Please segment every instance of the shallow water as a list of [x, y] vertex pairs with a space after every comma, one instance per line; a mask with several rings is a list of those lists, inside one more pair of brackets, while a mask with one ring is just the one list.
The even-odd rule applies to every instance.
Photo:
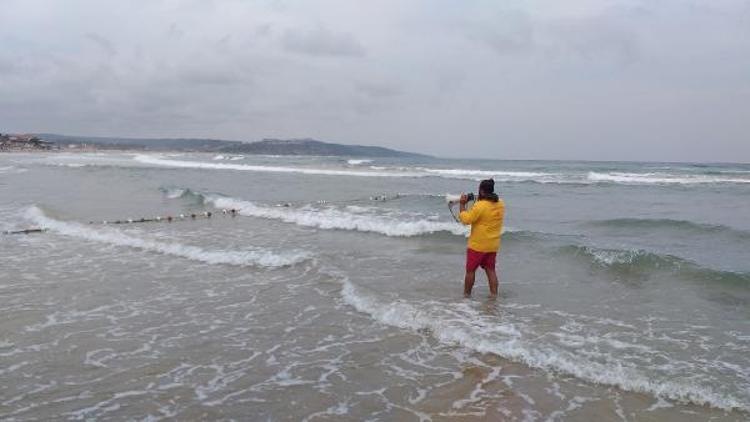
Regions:
[[[499, 420], [746, 420], [750, 415], [750, 219], [750, 166], [669, 164], [356, 159], [325, 157], [216, 156], [204, 154], [56, 154], [0, 155], [0, 230], [46, 228], [42, 234], [2, 236], [0, 244], [0, 376], [0, 418], [12, 420], [54, 419], [302, 419], [440, 420], [449, 418]], [[471, 299], [461, 297], [466, 229], [453, 222], [441, 195], [475, 189], [478, 179], [493, 176], [508, 208], [500, 258], [501, 298], [490, 302], [482, 275]], [[113, 222], [172, 215], [174, 222], [119, 224]], [[221, 212], [237, 208], [237, 217]]]

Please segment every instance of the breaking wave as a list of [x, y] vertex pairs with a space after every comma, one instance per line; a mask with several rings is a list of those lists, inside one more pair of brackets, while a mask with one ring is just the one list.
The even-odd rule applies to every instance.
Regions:
[[186, 188], [159, 188], [164, 194], [166, 198], [170, 199], [189, 198], [198, 200], [203, 202], [203, 195]]
[[27, 171], [29, 169], [23, 168], [19, 168], [15, 166], [0, 166], [0, 174], [10, 174], [23, 173]]
[[373, 161], [372, 159], [349, 159], [348, 161], [347, 159], [347, 164], [354, 166], [370, 163], [374, 162]]
[[57, 164], [71, 167], [94, 166], [100, 167], [127, 166], [134, 161], [141, 164], [166, 168], [220, 170], [336, 176], [406, 178], [419, 178], [434, 177], [447, 179], [470, 180], [476, 181], [490, 177], [501, 183], [526, 183], [572, 185], [585, 186], [607, 184], [625, 185], [684, 186], [714, 184], [750, 184], [750, 175], [741, 171], [696, 173], [681, 173], [651, 172], [647, 173], [563, 170], [555, 172], [537, 171], [493, 170], [454, 168], [435, 168], [422, 165], [402, 166], [364, 165], [373, 163], [371, 159], [349, 159], [328, 167], [324, 166], [319, 168], [300, 166], [234, 163], [235, 160], [243, 160], [245, 156], [216, 155], [211, 157], [211, 161], [184, 160], [178, 156], [142, 154], [137, 154], [124, 161], [115, 161], [103, 163], [92, 162], [97, 157], [86, 157], [87, 163], [69, 163]]
[[690, 261], [671, 255], [662, 255], [642, 250], [599, 249], [587, 246], [569, 245], [561, 248], [562, 253], [587, 259], [590, 264], [601, 268], [624, 274], [644, 273], [645, 274], [657, 271], [673, 272], [692, 280], [745, 284], [750, 286], [750, 274], [746, 273], [718, 270], [702, 267]]
[[41, 227], [63, 235], [96, 242], [119, 246], [124, 246], [152, 252], [184, 258], [209, 264], [223, 264], [240, 266], [277, 267], [287, 266], [302, 262], [310, 258], [310, 254], [305, 252], [292, 252], [284, 254], [278, 254], [262, 249], [239, 251], [207, 250], [194, 246], [185, 245], [177, 243], [168, 243], [145, 239], [126, 234], [115, 229], [102, 227], [96, 229], [82, 225], [78, 223], [60, 221], [46, 216], [40, 208], [33, 206], [27, 210], [26, 216]]
[[449, 178], [476, 180], [487, 178], [493, 178], [497, 181], [531, 181], [541, 183], [559, 183], [567, 181], [561, 178], [562, 175], [554, 173], [519, 171], [487, 170], [453, 169], [439, 169], [420, 167], [415, 168], [426, 173], [433, 175]]
[[[135, 161], [145, 164], [166, 167], [223, 170], [281, 173], [293, 173], [313, 175], [370, 177], [387, 177], [410, 178], [435, 177], [468, 180], [479, 180], [492, 177], [499, 182], [525, 182], [567, 184], [576, 184], [587, 183], [581, 177], [573, 175], [568, 176], [552, 173], [516, 171], [452, 169], [436, 169], [424, 167], [406, 167], [368, 166], [370, 170], [296, 167], [221, 163], [167, 159], [156, 156], [140, 154], [134, 157]], [[367, 163], [373, 160], [358, 159], [346, 161], [349, 166], [357, 166]], [[219, 160], [226, 158], [222, 156]]]
[[595, 172], [589, 172], [587, 178], [591, 182], [606, 182], [624, 184], [659, 185], [663, 184], [680, 185], [709, 184], [719, 184], [723, 183], [738, 184], [750, 183], [750, 178], [718, 176], [702, 174], [680, 174], [658, 173], [638, 173], [616, 172], [605, 173]]
[[694, 233], [717, 234], [727, 234], [742, 238], [750, 238], [750, 232], [745, 231], [722, 225], [698, 223], [684, 220], [666, 219], [632, 218], [617, 218], [590, 222], [591, 225], [603, 227], [630, 229], [636, 228], [647, 229], [669, 229], [683, 231], [688, 231]]
[[206, 195], [204, 201], [219, 209], [237, 209], [240, 215], [277, 220], [302, 226], [324, 229], [334, 229], [376, 233], [393, 237], [410, 237], [442, 232], [451, 233], [455, 235], [465, 236], [469, 233], [467, 228], [455, 222], [445, 222], [423, 219], [402, 220], [395, 216], [383, 215], [363, 214], [361, 209], [341, 209], [333, 207], [316, 208], [309, 206], [298, 208], [265, 206], [234, 198]]
[[213, 160], [217, 161], [226, 160], [232, 161], [243, 160], [245, 156], [239, 155], [231, 155], [227, 156], [219, 154], [213, 157]]
[[[413, 237], [437, 234], [465, 237], [469, 235], [469, 227], [454, 221], [439, 221], [437, 216], [388, 210], [370, 205], [357, 205], [362, 200], [354, 200], [339, 207], [307, 204], [299, 206], [288, 203], [273, 205], [264, 205], [245, 200], [213, 194], [203, 194], [187, 188], [159, 188], [168, 199], [190, 199], [215, 208], [226, 210], [235, 209], [242, 216], [271, 219], [306, 227], [323, 229], [346, 230], [380, 234], [391, 237]], [[536, 231], [522, 230], [503, 226], [503, 239], [516, 240], [543, 238], [551, 234]], [[445, 194], [417, 193], [399, 193], [391, 195], [374, 196], [369, 198], [370, 202], [381, 202], [411, 197], [438, 198], [443, 199]]]
[[422, 177], [426, 175], [415, 172], [411, 173], [399, 173], [384, 171], [339, 170], [335, 169], [276, 166], [274, 166], [221, 163], [209, 163], [205, 162], [165, 159], [147, 155], [137, 155], [133, 158], [140, 163], [161, 166], [182, 168], [246, 171], [257, 172], [290, 173], [316, 175], [346, 176], [369, 177]]
[[661, 255], [641, 250], [598, 249], [587, 246], [573, 245], [569, 245], [561, 248], [562, 252], [571, 254], [575, 256], [582, 256], [588, 258], [592, 264], [608, 268], [632, 268], [648, 270], [660, 269], [665, 270], [678, 270], [689, 262], [670, 255]]
[[[400, 299], [395, 301], [378, 299], [374, 293], [370, 293], [346, 280], [343, 285], [342, 294], [344, 301], [360, 312], [367, 314], [376, 320], [387, 325], [417, 331], [427, 330], [440, 342], [459, 345], [481, 353], [490, 353], [535, 368], [568, 374], [589, 382], [616, 386], [625, 390], [653, 395], [659, 397], [729, 410], [735, 409], [750, 410], [750, 405], [735, 397], [715, 391], [711, 387], [691, 381], [685, 382], [674, 380], [668, 375], [657, 377], [651, 372], [642, 370], [617, 359], [614, 354], [596, 361], [575, 349], [566, 348], [544, 336], [532, 333], [524, 333], [531, 328], [477, 314], [465, 303], [448, 304], [436, 302], [425, 302], [415, 303]], [[638, 343], [627, 346], [644, 348]], [[605, 337], [593, 341], [606, 342]], [[624, 347], [621, 343], [615, 347]]]

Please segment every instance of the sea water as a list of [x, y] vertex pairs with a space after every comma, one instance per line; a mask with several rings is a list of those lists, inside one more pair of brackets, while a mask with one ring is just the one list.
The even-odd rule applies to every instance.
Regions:
[[[12, 154], [0, 155], [0, 230], [47, 229], [44, 233], [0, 237], [0, 419], [265, 420], [588, 420], [733, 421], [750, 417], [750, 166], [729, 164], [626, 163], [256, 156], [140, 152]], [[489, 301], [485, 275], [479, 274], [472, 299], [461, 296], [467, 229], [453, 220], [443, 194], [475, 191], [480, 179], [493, 177], [507, 210], [499, 260], [500, 298]], [[116, 223], [157, 217], [173, 216], [173, 222]]]

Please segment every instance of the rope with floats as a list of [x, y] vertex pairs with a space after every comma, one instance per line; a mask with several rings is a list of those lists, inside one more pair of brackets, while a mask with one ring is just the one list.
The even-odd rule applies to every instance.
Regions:
[[[174, 215], [158, 216], [147, 218], [143, 217], [139, 219], [132, 219], [132, 218], [117, 220], [112, 220], [90, 221], [89, 224], [111, 225], [132, 224], [158, 222], [165, 222], [170, 223], [176, 221], [204, 219], [209, 219], [213, 217], [214, 213], [209, 211], [205, 211], [200, 213], [192, 213], [188, 214], [182, 213]], [[237, 209], [231, 208], [233, 209], [222, 209], [220, 213], [233, 217], [237, 216], [239, 212]]]
[[[182, 213], [174, 215], [158, 216], [147, 218], [143, 217], [139, 219], [127, 218], [129, 219], [113, 220], [89, 221], [88, 225], [114, 225], [133, 224], [146, 223], [165, 222], [169, 223], [181, 221], [204, 219], [209, 219], [213, 217], [214, 213], [210, 211], [205, 211], [198, 213], [190, 213], [188, 214]], [[28, 228], [29, 229], [3, 231], [3, 235], [12, 235], [35, 234], [47, 232], [47, 228]], [[228, 216], [235, 217], [240, 214], [237, 209], [222, 209], [221, 214]]]
[[[354, 199], [336, 200], [320, 200], [314, 201], [314, 204], [319, 205], [327, 205], [348, 204], [366, 202], [385, 202], [404, 198], [410, 194], [406, 194], [397, 193], [392, 195], [384, 194], [380, 194], [367, 197], [362, 197]], [[309, 201], [286, 201], [277, 204], [276, 206], [283, 207], [291, 207], [297, 205], [309, 204]]]
[[14, 235], [27, 234], [42, 233], [47, 231], [47, 229], [39, 228], [31, 228], [27, 229], [10, 231], [4, 231], [3, 234], [6, 235]]

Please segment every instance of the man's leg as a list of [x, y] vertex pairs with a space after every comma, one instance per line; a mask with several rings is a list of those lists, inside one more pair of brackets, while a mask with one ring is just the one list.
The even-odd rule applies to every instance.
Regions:
[[475, 271], [471, 271], [467, 270], [465, 276], [464, 296], [467, 297], [471, 296], [471, 294], [475, 280]]
[[498, 286], [499, 284], [496, 272], [494, 268], [488, 268], [485, 268], [486, 275], [487, 275], [490, 292], [490, 297], [497, 297], [498, 293]]

